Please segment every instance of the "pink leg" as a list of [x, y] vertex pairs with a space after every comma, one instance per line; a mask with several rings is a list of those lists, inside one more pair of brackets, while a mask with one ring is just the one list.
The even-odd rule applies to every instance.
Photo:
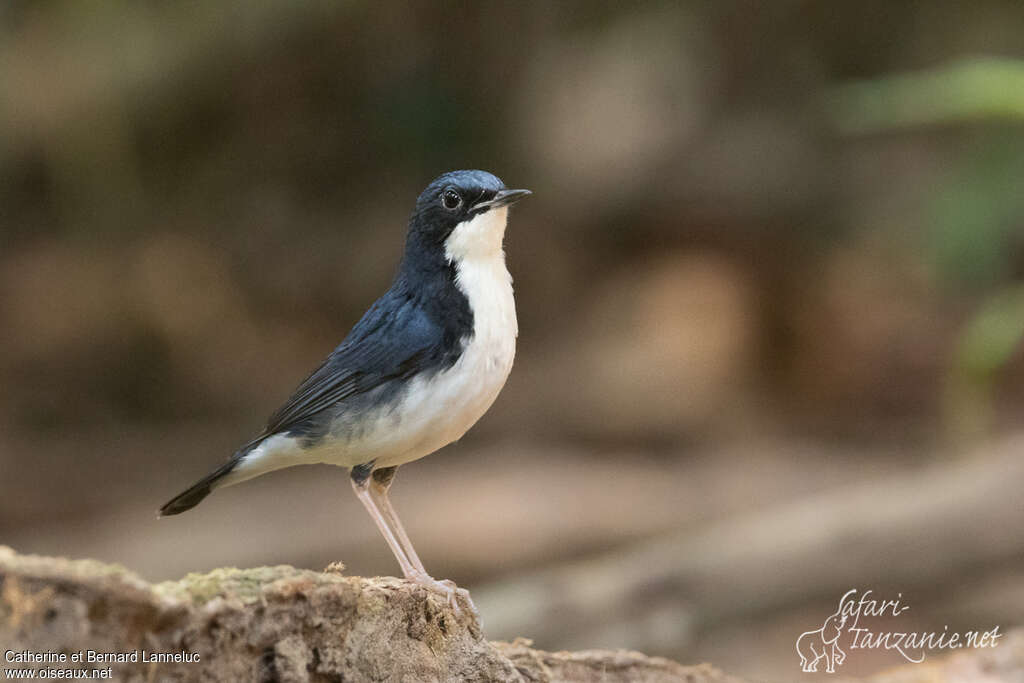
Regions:
[[352, 479], [352, 486], [357, 497], [366, 509], [382, 534], [399, 563], [406, 579], [413, 579], [416, 573], [416, 568], [411, 564], [380, 511], [377, 507], [366, 486], [361, 486]]
[[[388, 525], [393, 530], [394, 534], [410, 563], [421, 575], [429, 576], [415, 550], [402, 524], [388, 498], [388, 490], [394, 475], [394, 468], [375, 471], [369, 483], [369, 492]], [[385, 473], [379, 477], [378, 472]]]
[[396, 468], [387, 468], [373, 472], [372, 476], [361, 482], [352, 479], [352, 486], [357, 496], [369, 513], [381, 532], [399, 563], [406, 579], [445, 596], [449, 604], [457, 615], [461, 613], [458, 603], [457, 596], [464, 597], [474, 616], [479, 616], [467, 590], [458, 588], [451, 580], [439, 581], [432, 578], [425, 570], [388, 498], [387, 493]]

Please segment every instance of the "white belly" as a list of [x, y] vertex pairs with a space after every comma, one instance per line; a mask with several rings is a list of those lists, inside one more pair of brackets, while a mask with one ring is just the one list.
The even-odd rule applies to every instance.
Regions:
[[512, 367], [518, 330], [510, 275], [505, 266], [503, 255], [499, 252], [496, 258], [475, 260], [467, 259], [459, 263], [457, 285], [467, 295], [474, 318], [474, 331], [457, 362], [449, 369], [424, 379], [414, 379], [399, 408], [391, 415], [382, 415], [379, 428], [356, 448], [374, 456], [379, 467], [397, 465], [423, 457], [462, 437], [491, 406], [504, 385]]
[[363, 462], [374, 458], [378, 467], [398, 465], [423, 457], [462, 437], [492, 405], [508, 377], [514, 354], [514, 338], [498, 346], [473, 340], [452, 368], [427, 380], [414, 380], [400, 408], [394, 415], [384, 418], [375, 434], [352, 450], [364, 451]]

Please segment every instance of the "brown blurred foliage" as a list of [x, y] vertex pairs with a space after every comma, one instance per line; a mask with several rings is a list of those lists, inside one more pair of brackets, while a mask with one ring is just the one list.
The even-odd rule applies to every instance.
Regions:
[[[715, 426], [705, 414], [754, 394], [779, 408], [771, 417], [859, 433], [879, 421], [932, 428], [941, 417], [938, 391], [953, 360], [957, 331], [979, 299], [1021, 274], [1021, 238], [1000, 245], [1002, 267], [960, 278], [936, 259], [928, 212], [945, 182], [991, 145], [1018, 141], [1016, 129], [995, 123], [951, 124], [894, 135], [850, 135], [837, 123], [858, 115], [854, 104], [837, 114], [821, 103], [837, 86], [978, 54], [1009, 54], [1020, 45], [1010, 27], [1022, 12], [1014, 3], [983, 3], [965, 28], [957, 10], [926, 3], [815, 6], [787, 3], [755, 11], [743, 4], [495, 5], [440, 11], [434, 7], [333, 7], [318, 3], [217, 3], [206, 7], [121, 3], [55, 3], [12, 5], [4, 10], [2, 178], [4, 378], [4, 420], [17, 429], [111, 420], [253, 415], [267, 412], [266, 390], [281, 392], [340, 336], [387, 282], [396, 262], [405, 217], [418, 188], [443, 169], [479, 166], [534, 188], [538, 197], [515, 218], [508, 245], [523, 322], [523, 374], [561, 372], [560, 387], [584, 382], [573, 431], [621, 421], [618, 433], [699, 436]], [[515, 423], [566, 404], [531, 383], [521, 383]], [[682, 424], [664, 399], [671, 394], [682, 402]], [[1019, 229], [1021, 213], [1004, 210], [1002, 220]], [[966, 253], [964, 271], [981, 269]]]

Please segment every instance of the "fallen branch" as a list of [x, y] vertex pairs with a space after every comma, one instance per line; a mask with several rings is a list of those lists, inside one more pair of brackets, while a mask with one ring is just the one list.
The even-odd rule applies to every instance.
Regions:
[[977, 567], [1017, 562], [1024, 550], [1024, 507], [1019, 498], [1024, 475], [1024, 440], [1016, 438], [991, 447], [983, 458], [936, 464], [929, 469], [845, 487], [618, 550], [610, 554], [532, 573], [522, 573], [509, 580], [473, 589], [475, 602], [487, 616], [490, 634], [507, 638], [528, 630], [537, 643], [556, 647], [621, 646], [677, 653], [701, 631], [816, 598], [835, 599], [853, 587], [927, 587], [953, 581]]

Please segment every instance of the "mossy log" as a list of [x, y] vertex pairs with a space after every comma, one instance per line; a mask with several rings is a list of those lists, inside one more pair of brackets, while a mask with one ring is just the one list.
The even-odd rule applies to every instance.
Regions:
[[[11, 549], [0, 547], [0, 638], [4, 651], [71, 654], [108, 653], [135, 656], [135, 662], [36, 663], [34, 667], [108, 669], [116, 681], [279, 681], [283, 682], [328, 681], [679, 681], [723, 683], [734, 680], [708, 666], [686, 667], [662, 658], [652, 658], [633, 652], [548, 653], [531, 648], [527, 640], [496, 644], [485, 640], [479, 622], [465, 609], [457, 615], [441, 597], [400, 579], [343, 576], [337, 566], [321, 573], [287, 566], [216, 570], [210, 573], [190, 575], [179, 581], [149, 584], [126, 569], [93, 561], [16, 555]], [[0, 667], [21, 668], [18, 663], [0, 662]]]

